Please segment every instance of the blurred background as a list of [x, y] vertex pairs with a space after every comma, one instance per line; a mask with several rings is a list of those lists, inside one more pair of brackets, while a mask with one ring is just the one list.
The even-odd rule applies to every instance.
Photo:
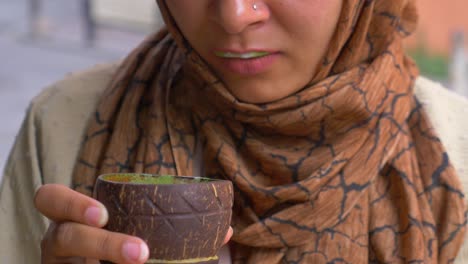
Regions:
[[[0, 130], [0, 171], [2, 171], [7, 157], [30, 100], [46, 86], [62, 78], [68, 73], [84, 69], [93, 65], [118, 60], [124, 56], [141, 41], [144, 36], [163, 25], [154, 0], [0, 0], [0, 119], [2, 123]], [[468, 14], [468, 0], [460, 0], [418, 0], [420, 15], [419, 29], [407, 43], [407, 52], [415, 59], [421, 70], [422, 74], [442, 83], [449, 89], [468, 97]]]

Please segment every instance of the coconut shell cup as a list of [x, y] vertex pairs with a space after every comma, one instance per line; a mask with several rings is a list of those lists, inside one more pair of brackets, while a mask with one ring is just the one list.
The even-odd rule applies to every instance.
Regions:
[[[139, 237], [148, 243], [150, 254], [148, 263], [195, 263], [199, 264], [212, 263], [218, 263], [217, 252], [221, 247], [230, 225], [233, 201], [233, 187], [230, 181], [196, 177], [162, 176], [143, 174], [106, 174], [98, 177], [95, 188], [94, 197], [105, 205], [109, 213], [109, 220], [105, 228], [110, 231], [124, 233]], [[102, 260], [101, 263], [111, 263]]]

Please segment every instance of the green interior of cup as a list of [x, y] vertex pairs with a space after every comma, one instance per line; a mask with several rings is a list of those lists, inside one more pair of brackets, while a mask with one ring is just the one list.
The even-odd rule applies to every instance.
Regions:
[[212, 179], [199, 177], [183, 177], [168, 175], [160, 175], [138, 174], [109, 174], [107, 175], [103, 175], [101, 179], [108, 181], [124, 183], [145, 184], [182, 184], [197, 183], [213, 181]]

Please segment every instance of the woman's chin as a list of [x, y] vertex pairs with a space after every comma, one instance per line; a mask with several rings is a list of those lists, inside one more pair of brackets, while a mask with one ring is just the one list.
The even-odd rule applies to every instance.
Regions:
[[287, 84], [284, 83], [282, 79], [277, 80], [271, 79], [267, 81], [262, 79], [260, 80], [237, 80], [231, 81], [225, 81], [226, 86], [230, 91], [239, 101], [247, 103], [258, 104], [262, 104], [274, 102], [282, 99], [294, 94], [301, 89], [301, 87], [306, 84], [298, 83], [295, 85], [290, 84], [295, 82], [290, 82]]

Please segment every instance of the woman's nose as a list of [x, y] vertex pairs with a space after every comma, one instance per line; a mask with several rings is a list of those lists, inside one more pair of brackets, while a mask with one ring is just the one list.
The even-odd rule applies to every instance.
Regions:
[[241, 33], [249, 27], [268, 20], [269, 16], [269, 12], [268, 7], [264, 1], [265, 0], [213, 0], [212, 17], [228, 34], [237, 34]]

